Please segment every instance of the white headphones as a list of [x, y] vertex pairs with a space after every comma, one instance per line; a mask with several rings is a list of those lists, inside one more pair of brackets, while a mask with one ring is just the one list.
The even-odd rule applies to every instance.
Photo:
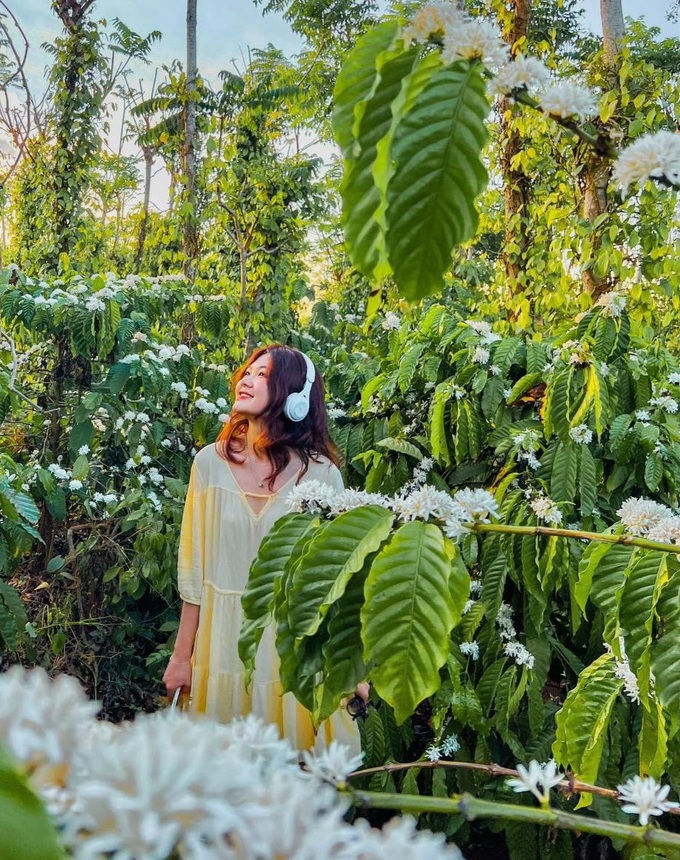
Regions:
[[303, 389], [298, 392], [294, 392], [288, 395], [284, 404], [283, 410], [286, 417], [293, 422], [300, 422], [307, 416], [310, 406], [310, 392], [316, 376], [315, 368], [310, 358], [304, 352], [299, 352], [306, 364], [306, 377]]

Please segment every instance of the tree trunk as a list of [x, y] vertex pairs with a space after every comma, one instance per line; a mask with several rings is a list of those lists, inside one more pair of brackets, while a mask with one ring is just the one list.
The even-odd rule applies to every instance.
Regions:
[[196, 108], [197, 62], [197, 0], [187, 0], [187, 101], [185, 113], [184, 172], [186, 177], [187, 213], [183, 227], [183, 241], [185, 258], [184, 273], [189, 283], [193, 284], [198, 253], [198, 241], [196, 203]]
[[150, 147], [143, 147], [143, 154], [145, 165], [144, 194], [142, 218], [139, 231], [137, 247], [134, 262], [134, 269], [135, 273], [139, 274], [143, 255], [148, 227], [150, 200], [150, 190], [152, 174], [153, 160], [154, 156], [153, 151]]
[[[599, 155], [591, 149], [585, 159], [583, 174], [583, 216], [592, 224], [610, 210], [606, 191], [611, 175], [611, 157], [607, 155]], [[607, 83], [610, 89], [614, 90], [618, 89], [618, 67], [625, 31], [622, 7], [622, 0], [600, 0]], [[593, 268], [598, 258], [602, 245], [602, 232], [608, 225], [603, 224], [593, 230], [591, 237], [591, 255], [583, 271], [583, 285], [594, 301], [611, 288], [612, 284], [610, 278], [595, 275]], [[595, 120], [598, 130], [607, 131]]]
[[[512, 107], [509, 99], [503, 98], [500, 105], [501, 165], [504, 181], [505, 222], [506, 226], [503, 260], [509, 288], [513, 294], [521, 292], [525, 286], [521, 277], [526, 265], [526, 252], [530, 244], [527, 211], [530, 195], [531, 184], [529, 178], [520, 167], [514, 167], [513, 163], [523, 147], [522, 138], [512, 123]], [[531, 14], [531, 0], [514, 0], [514, 11], [511, 28], [504, 33], [504, 39], [509, 45], [512, 53], [516, 54], [519, 40], [527, 37]]]

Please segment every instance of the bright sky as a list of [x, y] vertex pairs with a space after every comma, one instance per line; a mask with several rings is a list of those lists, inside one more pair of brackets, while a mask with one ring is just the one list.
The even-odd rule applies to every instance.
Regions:
[[[300, 50], [301, 42], [280, 15], [262, 15], [262, 6], [256, 7], [251, 0], [197, 0], [198, 35], [197, 39], [199, 72], [210, 84], [219, 85], [218, 72], [224, 69], [244, 69], [249, 48], [266, 47], [270, 42], [289, 56]], [[96, 16], [109, 20], [118, 17], [131, 29], [144, 36], [154, 29], [162, 31], [162, 39], [153, 46], [149, 67], [140, 66], [136, 72], [150, 82], [154, 69], [177, 58], [185, 63], [186, 0], [96, 0], [93, 10]], [[34, 96], [39, 102], [44, 84], [44, 76], [49, 57], [41, 48], [42, 43], [51, 41], [60, 31], [60, 23], [50, 8], [50, 0], [5, 0], [17, 17], [30, 44], [28, 72]], [[624, 15], [644, 19], [647, 24], [660, 27], [664, 36], [680, 36], [680, 26], [667, 22], [665, 15], [670, 0], [623, 0]], [[583, 24], [595, 32], [601, 32], [599, 20], [599, 0], [580, 0], [585, 12]], [[152, 195], [164, 207], [164, 179], [159, 175]]]

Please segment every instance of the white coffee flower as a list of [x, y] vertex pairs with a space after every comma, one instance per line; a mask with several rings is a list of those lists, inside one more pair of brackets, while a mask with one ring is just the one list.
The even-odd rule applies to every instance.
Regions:
[[669, 383], [678, 385], [679, 383], [680, 385], [680, 372], [672, 372], [671, 374], [670, 372], [668, 379]]
[[459, 648], [462, 654], [470, 657], [474, 661], [478, 660], [479, 656], [479, 647], [476, 641], [466, 642], [460, 643]]
[[569, 435], [573, 441], [579, 444], [589, 444], [592, 440], [593, 434], [586, 424], [581, 424], [569, 430]]
[[541, 519], [550, 524], [557, 526], [562, 522], [563, 517], [561, 512], [558, 507], [556, 502], [544, 495], [538, 495], [530, 502], [530, 506], [538, 519]]
[[72, 479], [69, 483], [69, 489], [74, 491], [79, 490], [83, 488], [83, 481], [76, 479]]
[[491, 92], [495, 95], [510, 95], [514, 90], [526, 89], [530, 94], [547, 85], [550, 75], [549, 70], [538, 58], [519, 55], [512, 61], [502, 66], [491, 85]]
[[553, 759], [543, 765], [532, 759], [527, 770], [521, 763], [517, 765], [518, 777], [507, 779], [507, 783], [516, 793], [530, 792], [543, 804], [548, 804], [550, 795], [550, 789], [562, 781], [563, 775], [558, 772], [556, 763]]
[[502, 602], [497, 615], [496, 622], [499, 628], [499, 632], [502, 639], [507, 640], [512, 640], [516, 638], [517, 633], [513, 623], [513, 609], [507, 604]]
[[507, 641], [504, 646], [503, 650], [506, 655], [512, 657], [518, 666], [526, 665], [530, 669], [534, 669], [535, 658], [533, 654], [522, 644], [516, 641]]
[[652, 178], [657, 179], [676, 186], [680, 185], [680, 135], [669, 130], [663, 130], [642, 136], [630, 145], [620, 154], [614, 167], [613, 178], [620, 186], [625, 194], [629, 185]]
[[294, 487], [288, 495], [287, 502], [289, 511], [318, 513], [330, 510], [335, 497], [335, 491], [328, 485], [317, 480], [308, 480], [300, 483]]
[[90, 449], [89, 445], [85, 444], [85, 445], [80, 446], [78, 450], [78, 455], [80, 456], [84, 456], [90, 453]]
[[14, 667], [0, 675], [0, 741], [15, 759], [27, 767], [35, 785], [39, 787], [50, 784], [62, 785], [75, 753], [81, 744], [85, 728], [99, 709], [98, 705], [88, 700], [76, 679], [62, 675], [53, 680], [40, 668], [27, 672], [22, 667]]
[[348, 489], [337, 491], [330, 502], [330, 510], [331, 514], [336, 515], [366, 505], [378, 505], [384, 507], [388, 507], [391, 500], [384, 496], [378, 494], [347, 488]]
[[170, 388], [171, 390], [176, 391], [179, 395], [181, 399], [186, 399], [188, 396], [187, 385], [183, 382], [172, 382]]
[[142, 423], [148, 424], [151, 420], [147, 413], [143, 412], [140, 412], [136, 414], [136, 420]]
[[635, 413], [635, 417], [637, 421], [644, 422], [649, 422], [651, 415], [649, 411], [642, 409], [638, 409]]
[[634, 535], [644, 535], [664, 520], [672, 516], [672, 511], [665, 506], [654, 501], [642, 498], [629, 498], [622, 504], [617, 513], [626, 530]]
[[453, 498], [455, 503], [463, 510], [465, 518], [469, 521], [488, 523], [491, 517], [498, 517], [498, 504], [490, 492], [482, 489], [475, 489], [463, 488], [455, 493]]
[[491, 22], [478, 17], [474, 18], [461, 17], [456, 26], [447, 30], [444, 36], [444, 47], [442, 53], [442, 60], [446, 63], [452, 63], [462, 59], [471, 61], [478, 60], [482, 62], [490, 69], [498, 68], [507, 62], [509, 55], [508, 45], [504, 42], [496, 25]]
[[[638, 681], [635, 674], [632, 670], [626, 653], [624, 637], [620, 635], [619, 640], [619, 644], [621, 655], [621, 659], [615, 656], [614, 672], [615, 676], [624, 681], [624, 691], [630, 700], [636, 703], [640, 703], [639, 686]], [[604, 643], [604, 647], [610, 654], [614, 651], [608, 643]]]
[[425, 756], [428, 761], [436, 763], [441, 759], [441, 749], [436, 744], [431, 744], [425, 751]]
[[387, 311], [383, 320], [381, 324], [382, 328], [387, 331], [399, 329], [401, 325], [401, 321], [399, 316], [395, 313], [390, 311]]
[[457, 27], [463, 16], [462, 12], [451, 2], [437, 2], [424, 5], [415, 13], [408, 26], [402, 35], [407, 46], [413, 38], [424, 43], [431, 37], [442, 38], [446, 32]]
[[425, 521], [431, 518], [442, 519], [457, 515], [458, 508], [448, 493], [440, 491], [429, 485], [423, 485], [404, 496], [399, 496], [394, 499], [393, 508], [399, 517], [406, 521], [421, 519]]
[[626, 297], [613, 291], [609, 291], [601, 295], [598, 299], [595, 305], [601, 307], [603, 315], [613, 318], [617, 318], [621, 316], [626, 304]]
[[360, 768], [363, 762], [363, 753], [352, 755], [350, 748], [334, 740], [326, 749], [319, 753], [313, 755], [307, 751], [303, 751], [303, 760], [311, 777], [323, 783], [329, 783], [336, 786], [344, 786], [350, 773]]
[[660, 407], [670, 414], [676, 414], [678, 411], [679, 405], [676, 399], [667, 394], [662, 394], [662, 395], [649, 399], [649, 406], [658, 406]]
[[195, 408], [205, 413], [210, 414], [214, 414], [218, 412], [218, 408], [216, 404], [209, 402], [205, 397], [199, 397], [194, 403]]
[[57, 464], [50, 464], [46, 469], [53, 474], [56, 479], [61, 480], [65, 480], [69, 479], [71, 475], [70, 471], [67, 471]]
[[670, 516], [665, 518], [648, 530], [646, 537], [650, 540], [670, 544], [680, 544], [680, 516]]
[[574, 118], [585, 119], [595, 114], [598, 108], [597, 100], [591, 91], [583, 87], [567, 82], [562, 82], [545, 90], [538, 98], [541, 107], [545, 113], [564, 119]]
[[640, 825], [645, 826], [649, 823], [650, 816], [659, 816], [672, 809], [678, 808], [679, 803], [666, 800], [670, 790], [670, 785], [660, 786], [653, 777], [644, 777], [636, 776], [617, 786], [620, 801], [624, 802], [622, 810], [628, 813], [638, 815]]
[[440, 748], [443, 755], [450, 757], [460, 750], [460, 742], [458, 737], [455, 733], [451, 733], [441, 742]]
[[474, 353], [472, 357], [472, 362], [479, 364], [487, 364], [489, 360], [490, 356], [490, 351], [480, 346], [476, 348]]

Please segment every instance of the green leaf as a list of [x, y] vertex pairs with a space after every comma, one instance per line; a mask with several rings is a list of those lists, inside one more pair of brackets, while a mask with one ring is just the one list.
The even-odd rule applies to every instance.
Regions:
[[59, 844], [55, 830], [41, 802], [31, 789], [26, 778], [14, 764], [4, 750], [0, 749], [0, 857], [27, 860], [65, 860], [65, 855]]
[[87, 475], [89, 471], [89, 461], [86, 455], [79, 455], [74, 462], [72, 470], [73, 478], [80, 480], [83, 480]]
[[[375, 282], [379, 282], [391, 273], [387, 258], [384, 223], [386, 174], [381, 180], [377, 175], [380, 165], [385, 159], [380, 152], [388, 151], [399, 110], [395, 105], [416, 60], [416, 48], [392, 57], [388, 54], [378, 57], [378, 76], [376, 86], [362, 116], [358, 132], [359, 153], [355, 161], [351, 156], [347, 159], [341, 191], [343, 203], [343, 223], [347, 244], [352, 261], [358, 270]], [[381, 170], [385, 174], [390, 173], [387, 165]]]
[[643, 652], [651, 645], [652, 628], [659, 591], [667, 581], [668, 573], [668, 554], [652, 551], [638, 550], [633, 557], [620, 598], [619, 619], [626, 646], [627, 655], [632, 669], [635, 673], [639, 668]]
[[379, 55], [395, 42], [399, 28], [396, 19], [384, 22], [373, 28], [360, 38], [348, 56], [338, 76], [333, 95], [333, 128], [337, 142], [346, 155], [351, 154], [356, 138], [355, 124], [357, 111], [370, 96], [377, 80], [376, 62]]
[[423, 459], [423, 455], [420, 449], [411, 443], [405, 440], [397, 438], [388, 437], [377, 442], [376, 445], [414, 458], [419, 461]]
[[484, 606], [486, 616], [491, 622], [495, 622], [503, 597], [508, 566], [501, 545], [500, 538], [492, 536], [485, 541], [482, 554], [482, 570], [483, 582], [481, 599]]
[[256, 652], [264, 630], [271, 622], [274, 605], [276, 585], [298, 542], [319, 525], [319, 519], [308, 514], [292, 513], [279, 519], [262, 541], [258, 554], [251, 566], [247, 583], [241, 599], [243, 610], [243, 621], [238, 643], [238, 653], [245, 667], [245, 684], [249, 686], [254, 668]]
[[329, 608], [343, 593], [352, 575], [362, 569], [367, 555], [376, 552], [389, 535], [394, 517], [393, 512], [378, 506], [366, 506], [347, 511], [339, 516], [309, 542], [306, 551], [290, 584], [288, 599], [290, 631], [296, 638], [313, 635], [318, 629]]
[[638, 744], [640, 765], [639, 769], [640, 773], [652, 776], [656, 779], [660, 779], [666, 770], [668, 747], [668, 733], [666, 729], [666, 721], [661, 703], [652, 698], [646, 708], [641, 708], [642, 714], [641, 730], [638, 740]]
[[435, 73], [420, 94], [418, 99], [396, 128], [392, 150], [394, 172], [387, 189], [387, 242], [388, 256], [398, 288], [407, 298], [416, 299], [440, 289], [443, 275], [450, 266], [453, 248], [473, 235], [477, 224], [475, 199], [487, 183], [487, 173], [479, 157], [486, 140], [485, 118], [490, 108], [486, 99], [481, 65], [458, 62]]
[[404, 393], [409, 391], [422, 354], [426, 347], [425, 343], [419, 343], [412, 346], [403, 356], [399, 364], [398, 377], [398, 382], [400, 390]]
[[118, 394], [124, 388], [127, 381], [130, 376], [131, 370], [130, 364], [124, 363], [118, 363], [111, 366], [106, 382], [110, 392], [114, 395]]
[[645, 462], [644, 479], [645, 483], [649, 490], [653, 491], [657, 490], [661, 482], [663, 475], [663, 461], [660, 455], [651, 452], [647, 456]]
[[556, 450], [553, 465], [550, 488], [550, 495], [556, 502], [572, 502], [575, 495], [579, 452], [573, 442], [559, 443]]
[[452, 553], [439, 527], [417, 521], [401, 526], [374, 560], [365, 587], [366, 600], [361, 613], [364, 645], [364, 660], [370, 668], [371, 679], [379, 695], [393, 706], [398, 723], [402, 723], [415, 709], [420, 702], [439, 687], [439, 669], [445, 664], [449, 651], [449, 633], [460, 618], [449, 583]]
[[[623, 686], [623, 681], [614, 674], [615, 657], [608, 653], [602, 655], [582, 672], [574, 689], [570, 691], [561, 709], [556, 715], [556, 739], [553, 745], [553, 753], [558, 764], [572, 769], [577, 779], [591, 784], [596, 782], [598, 771], [613, 705]], [[588, 806], [592, 801], [592, 795], [583, 793], [577, 808]]]
[[583, 516], [590, 515], [593, 511], [597, 498], [598, 487], [597, 486], [597, 476], [595, 460], [587, 445], [581, 445], [581, 451], [579, 481], [580, 511]]

